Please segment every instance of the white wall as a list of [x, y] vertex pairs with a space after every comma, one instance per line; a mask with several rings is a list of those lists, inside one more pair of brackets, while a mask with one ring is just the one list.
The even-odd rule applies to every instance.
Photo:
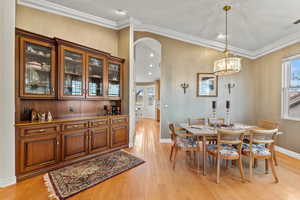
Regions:
[[1, 0], [0, 7], [0, 52], [0, 120], [0, 187], [2, 187], [15, 183], [15, 134], [14, 125], [15, 101], [14, 97], [15, 87], [14, 83], [15, 77], [14, 66], [15, 36], [15, 0]]

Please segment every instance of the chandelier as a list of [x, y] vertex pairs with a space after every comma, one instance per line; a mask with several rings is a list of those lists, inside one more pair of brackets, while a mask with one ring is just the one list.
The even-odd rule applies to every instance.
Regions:
[[226, 44], [224, 52], [224, 58], [221, 59], [214, 62], [214, 74], [217, 75], [229, 75], [240, 72], [241, 68], [241, 58], [231, 55], [228, 49], [228, 21], [227, 23], [228, 12], [231, 8], [231, 6], [227, 5], [222, 9], [225, 11], [226, 15], [226, 33], [225, 38]]

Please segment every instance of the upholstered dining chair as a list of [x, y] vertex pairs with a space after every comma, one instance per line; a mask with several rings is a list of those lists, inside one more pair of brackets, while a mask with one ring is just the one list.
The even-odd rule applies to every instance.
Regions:
[[[279, 124], [275, 122], [266, 120], [261, 120], [259, 121], [258, 122], [258, 127], [264, 129], [270, 130], [279, 129]], [[273, 152], [273, 157], [275, 165], [276, 166], [278, 166], [277, 156], [276, 155], [276, 151]], [[278, 137], [275, 137], [275, 143], [277, 138]]]
[[242, 156], [242, 142], [244, 134], [244, 130], [218, 130], [217, 139], [217, 144], [208, 144], [207, 147], [207, 151], [209, 155], [214, 157], [217, 158], [217, 178], [216, 182], [219, 183], [220, 181], [220, 169], [221, 159], [228, 160], [238, 160], [238, 165], [240, 172], [241, 177], [243, 182], [244, 182], [244, 174], [241, 154]]
[[[177, 154], [179, 150], [192, 152], [196, 152], [197, 151], [199, 147], [197, 141], [193, 135], [188, 133], [182, 132], [184, 133], [180, 133], [181, 129], [177, 129], [175, 126], [175, 124], [171, 123], [170, 125], [169, 123], [169, 128], [171, 135], [172, 143], [170, 155], [170, 161], [172, 161], [172, 156], [173, 158], [173, 169], [175, 169], [176, 159]], [[196, 153], [193, 154], [196, 155]], [[173, 155], [174, 153], [174, 157]]]
[[[215, 126], [224, 124], [225, 122], [224, 118], [208, 118], [208, 125], [211, 126]], [[210, 143], [208, 144], [217, 144], [217, 137], [211, 137], [206, 140]]]
[[277, 184], [279, 182], [275, 169], [273, 159], [275, 139], [278, 129], [269, 130], [259, 129], [254, 129], [252, 130], [251, 131], [250, 140], [250, 144], [243, 144], [242, 150], [242, 154], [250, 158], [249, 166], [250, 180], [252, 179], [253, 171], [253, 167], [254, 159], [265, 159], [266, 161], [266, 174], [268, 170], [268, 167], [267, 162], [269, 162], [275, 181]]
[[189, 126], [198, 125], [205, 125], [205, 118], [196, 118], [194, 119], [188, 118], [188, 124]]

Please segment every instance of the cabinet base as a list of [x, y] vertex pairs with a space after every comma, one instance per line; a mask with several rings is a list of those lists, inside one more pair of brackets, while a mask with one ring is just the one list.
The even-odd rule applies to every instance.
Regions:
[[86, 160], [102, 155], [115, 151], [123, 149], [128, 148], [128, 144], [122, 146], [110, 149], [100, 152], [88, 155], [74, 159], [61, 162], [57, 164], [40, 169], [29, 172], [22, 174], [17, 174], [17, 182], [39, 175], [46, 173], [53, 170], [67, 166], [78, 162]]

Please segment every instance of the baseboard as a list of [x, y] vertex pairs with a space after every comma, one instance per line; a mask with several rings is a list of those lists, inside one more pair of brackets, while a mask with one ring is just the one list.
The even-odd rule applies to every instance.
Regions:
[[296, 159], [300, 160], [300, 154], [296, 152], [283, 148], [279, 146], [275, 146], [275, 150], [286, 155]]
[[168, 143], [168, 144], [172, 143], [172, 142], [171, 138], [160, 138], [160, 143]]
[[1, 178], [0, 179], [0, 188], [6, 187], [10, 185], [16, 184], [16, 178], [14, 175], [13, 177]]

